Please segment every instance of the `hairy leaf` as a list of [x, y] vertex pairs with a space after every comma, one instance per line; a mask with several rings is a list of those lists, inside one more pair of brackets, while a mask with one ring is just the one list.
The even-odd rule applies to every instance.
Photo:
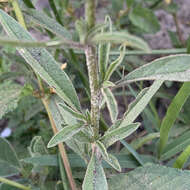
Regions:
[[24, 12], [31, 21], [49, 30], [53, 33], [63, 38], [71, 39], [71, 33], [65, 28], [57, 22], [52, 18], [51, 18], [41, 11], [33, 9], [28, 9], [25, 11]]
[[131, 82], [143, 80], [160, 80], [179, 81], [189, 81], [190, 79], [190, 74], [189, 76], [190, 68], [189, 64], [190, 60], [190, 55], [182, 54], [178, 55], [173, 55], [157, 59], [147, 64], [140, 67], [128, 74], [125, 78], [120, 81], [120, 83]]
[[[69, 78], [65, 72], [61, 70], [58, 63], [57, 63], [48, 51], [42, 48], [17, 48], [19, 52], [24, 58], [29, 65], [33, 68], [35, 72], [41, 76], [49, 85], [55, 89], [57, 94], [66, 101], [69, 105], [75, 109], [80, 110], [80, 104], [74, 88]], [[0, 21], [4, 29], [10, 37], [11, 37], [15, 38], [19, 40], [23, 40], [34, 41], [32, 37], [29, 32], [28, 32], [24, 29], [11, 17], [4, 12], [5, 11], [0, 10]]]
[[125, 49], [126, 49], [124, 45], [122, 48], [121, 46], [121, 50], [120, 55], [115, 61], [110, 64], [106, 72], [104, 80], [107, 81], [108, 81], [113, 73], [122, 62], [125, 56]]
[[102, 94], [105, 99], [110, 115], [111, 119], [113, 123], [116, 121], [118, 114], [118, 108], [117, 103], [114, 96], [109, 88], [104, 88], [106, 89], [102, 89]]
[[148, 88], [142, 90], [133, 103], [129, 106], [129, 110], [124, 114], [124, 117], [120, 125], [120, 127], [126, 126], [127, 125], [133, 122], [144, 109], [147, 105], [153, 96], [157, 91], [159, 89], [163, 82], [162, 80], [157, 80], [159, 81], [156, 81]]
[[93, 153], [91, 157], [91, 159], [88, 165], [87, 169], [83, 183], [82, 188], [84, 190], [100, 190], [105, 189], [103, 190], [108, 190], [108, 187], [106, 177], [101, 163], [98, 159], [94, 153]]
[[78, 120], [85, 121], [86, 120], [85, 116], [81, 113], [73, 110], [65, 104], [59, 104], [60, 110], [60, 111], [64, 110], [69, 113]]
[[150, 51], [148, 44], [140, 38], [137, 37], [127, 33], [121, 32], [104, 32], [106, 33], [101, 33], [94, 36], [91, 40], [91, 42], [96, 44], [105, 43], [123, 44], [130, 47], [140, 49], [145, 51], [148, 52]]
[[134, 124], [130, 124], [123, 127], [120, 127], [116, 129], [112, 130], [108, 132], [102, 137], [101, 136], [100, 140], [106, 147], [106, 148], [110, 146], [115, 143], [115, 142], [124, 138], [128, 136], [135, 131], [136, 131], [140, 124], [141, 123], [132, 123]]
[[21, 92], [22, 87], [19, 85], [11, 82], [11, 81], [7, 81], [1, 84], [0, 85], [0, 118], [1, 120], [2, 116], [9, 112], [14, 110], [17, 106], [17, 104], [19, 100], [19, 96]]
[[149, 190], [147, 189], [154, 190], [165, 190], [178, 189], [180, 190], [185, 189], [189, 189], [190, 184], [188, 179], [190, 178], [190, 172], [188, 171], [183, 171], [178, 169], [166, 167], [165, 166], [150, 164], [148, 164], [143, 167], [140, 167], [127, 174], [123, 174], [117, 175], [113, 177], [108, 181], [109, 187], [110, 190]]
[[56, 134], [52, 137], [47, 146], [48, 148], [53, 147], [62, 142], [64, 142], [71, 138], [71, 137], [79, 132], [79, 131], [84, 127], [80, 125], [82, 124], [78, 124], [71, 126], [67, 126], [62, 129]]
[[[106, 44], [99, 44], [98, 51], [99, 52], [98, 57], [98, 62], [100, 70], [101, 78], [103, 80], [104, 80], [105, 74], [109, 61], [109, 57], [111, 45], [112, 44], [108, 43]], [[108, 29], [111, 33], [112, 31], [112, 22], [110, 17], [108, 15], [105, 19], [105, 23], [109, 25], [109, 29]], [[106, 29], [102, 29], [102, 33], [106, 32]]]
[[0, 176], [8, 176], [13, 175], [19, 173], [21, 169], [21, 165], [16, 154], [16, 153], [10, 143], [5, 139], [0, 137]]

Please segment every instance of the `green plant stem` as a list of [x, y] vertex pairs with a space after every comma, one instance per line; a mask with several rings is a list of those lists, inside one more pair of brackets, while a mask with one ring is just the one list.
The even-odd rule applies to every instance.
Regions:
[[99, 133], [99, 129], [100, 111], [100, 106], [99, 108], [100, 102], [100, 94], [101, 96], [99, 85], [99, 81], [98, 66], [95, 47], [91, 46], [87, 46], [85, 50], [86, 60], [86, 62], [88, 70], [89, 79], [91, 96], [91, 123], [93, 127], [94, 131], [94, 137], [97, 138]]
[[[99, 71], [97, 59], [96, 54], [96, 49], [95, 47], [90, 45], [86, 45], [85, 51], [86, 61], [88, 72], [90, 88], [91, 98], [91, 124], [93, 128], [94, 132], [94, 139], [97, 139], [99, 135], [99, 130], [100, 110], [100, 104], [101, 94], [99, 84]], [[94, 0], [86, 0], [85, 3], [85, 19], [88, 25], [89, 29], [90, 30], [95, 24], [95, 17], [96, 1]]]
[[23, 185], [14, 181], [1, 177], [0, 178], [0, 182], [5, 183], [3, 184], [8, 184], [8, 185], [16, 187], [20, 189], [27, 190], [33, 190], [31, 188]]
[[57, 48], [55, 47], [65, 46], [67, 48], [82, 49], [84, 49], [84, 45], [81, 44], [73, 41], [67, 40], [60, 40], [44, 41], [40, 42], [34, 41], [35, 42], [25, 41], [11, 39], [7, 39], [3, 37], [0, 37], [0, 45], [3, 45], [13, 47], [24, 47], [28, 48], [37, 47], [47, 48], [52, 47]]
[[11, 0], [12, 5], [15, 12], [17, 18], [20, 24], [26, 29], [27, 29], [26, 26], [23, 15], [18, 3], [18, 0]]
[[86, 21], [88, 25], [88, 26], [90, 30], [93, 26], [94, 28], [95, 23], [95, 19], [96, 21], [95, 17], [96, 1], [97, 0], [84, 0], [86, 1], [85, 4], [85, 15]]
[[[150, 52], [146, 52], [138, 50], [127, 50], [125, 53], [125, 55], [129, 56], [132, 55], [162, 55], [177, 54], [182, 54], [187, 52], [187, 49], [185, 48], [177, 48], [175, 49], [167, 49], [151, 50]], [[120, 54], [120, 52], [118, 51], [111, 51], [110, 54], [111, 56], [115, 56]], [[75, 53], [79, 54], [83, 54], [85, 52], [81, 51], [75, 50]]]

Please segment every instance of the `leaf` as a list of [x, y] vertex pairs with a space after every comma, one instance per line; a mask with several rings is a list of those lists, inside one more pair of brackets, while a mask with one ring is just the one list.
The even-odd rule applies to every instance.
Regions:
[[116, 129], [119, 128], [120, 125], [122, 120], [116, 120], [118, 121], [114, 121], [116, 122], [114, 123], [109, 127], [105, 133], [107, 133], [111, 132], [111, 131]]
[[4, 83], [0, 84], [0, 119], [7, 113], [14, 110], [17, 106], [19, 100], [22, 87], [21, 86], [10, 81], [5, 81]]
[[129, 109], [124, 115], [124, 117], [119, 127], [122, 127], [128, 125], [133, 122], [144, 109], [147, 105], [153, 96], [157, 91], [159, 89], [163, 82], [162, 80], [157, 80], [159, 81], [156, 81], [148, 88], [143, 89], [132, 104], [130, 104]]
[[136, 69], [130, 73], [123, 79], [118, 83], [121, 84], [127, 82], [131, 82], [143, 80], [160, 80], [179, 81], [189, 81], [190, 79], [190, 74], [189, 76], [190, 68], [189, 64], [190, 60], [190, 55], [182, 54], [178, 55], [173, 55], [157, 59], [151, 62]]
[[82, 187], [83, 190], [108, 190], [108, 187], [106, 177], [101, 163], [98, 159], [94, 153], [92, 155], [89, 163], [87, 169], [84, 179]]
[[105, 157], [104, 160], [112, 167], [119, 172], [121, 172], [121, 167], [117, 158], [111, 154], [108, 154], [108, 157]]
[[97, 141], [96, 144], [99, 149], [99, 150], [101, 153], [104, 160], [111, 166], [118, 171], [121, 172], [121, 167], [116, 157], [111, 154], [108, 154], [106, 148], [103, 143], [102, 143], [99, 141]]
[[105, 99], [108, 109], [110, 114], [111, 120], [113, 123], [116, 121], [118, 114], [118, 108], [117, 103], [114, 96], [109, 88], [106, 88], [102, 89], [102, 94]]
[[0, 176], [8, 176], [13, 175], [19, 173], [21, 169], [21, 165], [16, 154], [16, 153], [10, 143], [5, 139], [0, 137]]
[[155, 33], [160, 30], [160, 26], [157, 18], [154, 14], [152, 10], [147, 8], [144, 8], [138, 5], [139, 6], [134, 7], [130, 13], [129, 16], [129, 18], [133, 25], [134, 25], [139, 28], [148, 33]]
[[67, 104], [59, 104], [60, 110], [60, 111], [64, 110], [69, 113], [78, 120], [84, 121], [85, 123], [86, 119], [85, 116], [81, 113], [73, 110], [69, 107], [65, 105]]
[[113, 177], [108, 181], [109, 186], [109, 190], [166, 190], [177, 189], [175, 190], [189, 189], [190, 184], [188, 179], [190, 178], [190, 172], [188, 171], [183, 171], [178, 169], [166, 167], [164, 166], [152, 164], [148, 164], [146, 165], [138, 168], [127, 174], [120, 174]]
[[82, 124], [78, 124], [71, 126], [67, 126], [65, 127], [52, 137], [47, 146], [49, 148], [56, 146], [56, 145], [69, 139], [74, 135], [77, 134], [81, 129], [82, 131], [83, 126], [80, 125]]
[[123, 44], [130, 47], [135, 48], [142, 50], [146, 51], [144, 52], [149, 52], [150, 50], [148, 44], [143, 40], [142, 39], [127, 33], [123, 32], [104, 32], [106, 33], [101, 33], [94, 36], [91, 40], [91, 42], [96, 44], [105, 43]]
[[[77, 125], [78, 122], [77, 122], [76, 118], [71, 115], [71, 114], [64, 110], [60, 111], [60, 108], [59, 103], [64, 104], [63, 100], [59, 97], [56, 95], [52, 95], [49, 101], [49, 108], [53, 117], [53, 119], [55, 123], [56, 127], [58, 130], [59, 131], [63, 129], [63, 125], [67, 124], [68, 125]], [[76, 139], [75, 138], [77, 134], [80, 135], [79, 133], [82, 131], [79, 131], [78, 133], [73, 136], [74, 137], [66, 141], [66, 144], [75, 152], [79, 155], [86, 161], [88, 161], [88, 158], [85, 151], [86, 149], [86, 144], [85, 144], [82, 142], [80, 142]]]
[[[20, 161], [23, 161], [25, 163], [41, 166], [58, 166], [58, 160], [57, 155], [39, 155], [41, 156], [37, 156], [25, 158]], [[132, 155], [120, 154], [114, 154], [114, 158], [115, 156], [119, 161], [120, 165], [121, 163], [122, 168], [135, 168], [141, 165], [136, 161]], [[79, 155], [75, 154], [68, 154], [68, 156], [69, 162], [72, 168], [86, 168], [86, 165], [84, 161]], [[141, 155], [141, 157], [145, 163], [151, 162], [156, 163], [156, 159], [154, 157], [147, 155]], [[103, 164], [102, 162], [103, 168], [111, 168], [111, 166], [103, 160]]]
[[35, 165], [44, 166], [58, 166], [58, 164], [57, 155], [40, 155], [38, 156], [30, 157], [22, 159], [21, 161], [24, 161], [22, 162]]
[[123, 47], [121, 47], [120, 55], [115, 61], [110, 64], [106, 72], [104, 80], [107, 81], [108, 81], [113, 73], [122, 62], [125, 56], [125, 49], [126, 49], [124, 45]]
[[[112, 44], [108, 43], [106, 44], [99, 44], [98, 51], [98, 62], [100, 70], [101, 78], [103, 82], [104, 80], [105, 74], [109, 61], [109, 57], [111, 45]], [[110, 31], [108, 32], [112, 32], [112, 22], [110, 17], [108, 16], [106, 16], [105, 19], [105, 24], [108, 24], [109, 25], [109, 29], [106, 29], [108, 30]], [[106, 30], [105, 28], [104, 30], [103, 28], [101, 33], [104, 33]]]
[[63, 38], [72, 39], [71, 33], [65, 28], [57, 22], [52, 18], [51, 18], [41, 11], [33, 9], [28, 9], [25, 11], [24, 12], [27, 17], [28, 18], [35, 23], [49, 30], [53, 33]]
[[159, 138], [160, 137], [160, 133], [158, 132], [154, 132], [156, 133], [151, 133], [146, 135], [142, 137], [137, 138], [139, 139], [135, 139], [131, 142], [131, 146], [135, 149], [137, 150], [137, 149], [141, 147], [146, 143], [156, 138]]
[[27, 7], [31, 8], [35, 8], [33, 4], [30, 0], [23, 0], [23, 1], [26, 5]]
[[104, 81], [102, 85], [104, 89], [105, 88], [114, 87], [115, 85], [113, 82], [109, 81]]
[[49, 4], [50, 8], [51, 6], [51, 10], [52, 10], [57, 22], [61, 24], [62, 24], [62, 22], [61, 18], [57, 9], [54, 1], [50, 0], [48, 0]]
[[166, 145], [168, 140], [169, 132], [171, 129], [174, 123], [178, 116], [180, 111], [185, 103], [190, 94], [190, 82], [186, 82], [188, 83], [184, 83], [172, 101], [169, 107], [168, 107], [166, 115], [163, 120], [161, 124], [160, 131], [160, 140], [159, 144], [158, 151], [159, 156], [161, 156], [161, 154], [164, 149]]
[[[34, 71], [42, 77], [49, 85], [55, 89], [57, 94], [74, 109], [80, 110], [80, 104], [74, 88], [71, 81], [65, 72], [61, 70], [58, 63], [54, 60], [54, 59], [48, 52], [48, 51], [42, 48], [17, 48], [17, 49], [27, 62], [34, 70]], [[4, 29], [8, 34], [11, 37], [15, 38], [19, 40], [23, 40], [34, 41], [32, 37], [29, 32], [28, 32], [24, 29], [11, 17], [1, 10], [0, 11], [0, 21]]]
[[187, 161], [190, 155], [190, 145], [188, 146], [187, 146], [185, 150], [180, 154], [173, 165], [174, 168], [177, 168], [182, 169], [184, 165]]
[[176, 154], [182, 151], [189, 145], [190, 145], [190, 140], [189, 135], [190, 137], [190, 131], [189, 131], [187, 132], [186, 132], [182, 135], [179, 137], [178, 137], [165, 147], [164, 151], [162, 153], [160, 160], [165, 160], [169, 159]]
[[141, 157], [128, 143], [123, 140], [119, 141], [126, 147], [124, 148], [128, 148], [127, 149], [139, 163], [140, 165], [144, 165], [144, 162]]
[[136, 131], [140, 124], [141, 123], [132, 123], [134, 124], [127, 125], [124, 127], [120, 127], [116, 129], [106, 133], [103, 137], [100, 138], [100, 141], [104, 144], [106, 148], [110, 146], [116, 142], [117, 141], [127, 137], [128, 136], [135, 131]]
[[42, 154], [46, 154], [48, 153], [45, 145], [41, 136], [34, 136], [32, 140], [29, 147], [28, 146], [29, 153], [30, 151], [31, 156], [42, 155]]

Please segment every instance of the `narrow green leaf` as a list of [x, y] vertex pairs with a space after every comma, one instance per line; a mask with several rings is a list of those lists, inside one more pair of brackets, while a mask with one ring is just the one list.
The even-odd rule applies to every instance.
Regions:
[[185, 150], [179, 155], [174, 164], [173, 167], [176, 168], [182, 169], [184, 165], [188, 159], [190, 155], [190, 145], [188, 146], [187, 146]]
[[120, 125], [120, 127], [123, 127], [133, 122], [144, 109], [147, 105], [153, 96], [158, 90], [162, 84], [164, 82], [161, 80], [157, 80], [159, 81], [156, 81], [148, 88], [142, 90], [140, 94], [139, 94], [134, 102], [130, 105], [129, 109], [124, 115], [124, 117]]
[[137, 129], [140, 125], [140, 123], [132, 123], [134, 124], [130, 124], [123, 127], [120, 127], [116, 129], [106, 133], [103, 137], [100, 138], [100, 141], [104, 144], [106, 148], [110, 146], [116, 142], [117, 141], [127, 137], [128, 136], [132, 133], [137, 130]]
[[119, 82], [119, 84], [127, 82], [131, 82], [143, 80], [160, 80], [179, 81], [189, 81], [190, 79], [190, 74], [189, 76], [190, 68], [189, 64], [190, 60], [190, 55], [184, 54], [180, 54], [182, 55], [173, 55], [157, 59], [149, 63], [138, 68], [130, 73], [123, 79]]
[[78, 142], [85, 143], [90, 143], [92, 141], [93, 135], [90, 134], [88, 128], [88, 126], [84, 126], [86, 127], [84, 128], [72, 137], [78, 141]]
[[105, 133], [107, 133], [111, 132], [111, 131], [116, 129], [119, 128], [120, 124], [121, 124], [122, 120], [116, 120], [118, 121], [114, 121], [116, 122], [114, 123], [109, 127]]
[[106, 177], [101, 163], [98, 159], [94, 153], [92, 155], [89, 163], [87, 169], [83, 183], [82, 188], [84, 190], [108, 190], [108, 187]]
[[155, 33], [160, 30], [160, 26], [157, 18], [152, 10], [148, 8], [144, 8], [139, 5], [135, 7], [134, 7], [130, 13], [129, 16], [130, 22], [131, 20], [132, 24], [144, 31], [148, 33]]
[[120, 55], [115, 61], [110, 64], [106, 72], [104, 80], [107, 81], [108, 81], [113, 73], [122, 62], [125, 56], [125, 48], [126, 50], [125, 46], [122, 46], [120, 51]]
[[19, 100], [19, 96], [21, 93], [21, 89], [23, 88], [19, 85], [11, 82], [12, 81], [7, 81], [1, 84], [0, 85], [0, 118], [1, 120], [2, 116], [9, 112], [14, 110], [17, 106], [17, 104]]
[[87, 32], [87, 42], [89, 38], [90, 39], [96, 34], [100, 32], [98, 31], [103, 31], [105, 27], [106, 29], [107, 25], [106, 23], [104, 24], [98, 24], [96, 25]]
[[116, 121], [118, 114], [118, 110], [117, 103], [114, 96], [109, 88], [104, 88], [106, 89], [102, 89], [102, 94], [105, 99], [110, 115], [111, 119], [113, 123]]
[[[56, 91], [59, 96], [65, 100], [71, 107], [75, 109], [80, 110], [80, 104], [74, 88], [69, 78], [65, 72], [61, 70], [58, 63], [55, 61], [53, 57], [49, 54], [47, 50], [38, 48], [29, 48], [31, 49], [18, 48], [19, 53], [22, 55], [29, 65], [33, 68], [35, 72], [41, 76], [51, 87], [55, 88]], [[10, 37], [16, 38], [19, 40], [26, 40], [33, 41], [35, 40], [31, 37], [30, 33], [25, 30], [11, 17], [1, 10], [0, 11], [0, 21], [3, 27]]]
[[91, 42], [96, 44], [105, 43], [123, 44], [126, 46], [143, 50], [146, 52], [149, 52], [150, 50], [148, 44], [144, 41], [138, 37], [132, 35], [127, 33], [121, 32], [106, 32], [104, 33], [95, 35], [91, 40]]
[[[151, 133], [146, 135], [142, 137], [140, 137], [137, 139], [135, 139], [130, 143], [131, 147], [132, 147], [136, 150], [141, 147], [148, 142], [156, 138], [159, 138], [160, 137], [160, 133], [158, 132], [154, 133]], [[125, 148], [124, 148], [119, 152], [122, 153], [129, 153], [129, 151]]]
[[158, 151], [159, 156], [161, 156], [161, 154], [164, 149], [166, 145], [168, 140], [169, 132], [174, 123], [178, 116], [180, 111], [181, 110], [183, 106], [190, 94], [190, 82], [185, 82], [187, 83], [184, 83], [174, 98], [171, 103], [167, 110], [166, 116], [164, 118], [161, 124], [160, 131], [160, 140], [159, 144]]
[[[68, 125], [70, 126], [75, 125], [78, 123], [75, 117], [73, 117], [70, 113], [63, 109], [61, 111], [59, 104], [64, 104], [63, 100], [59, 97], [56, 95], [52, 95], [49, 101], [49, 108], [53, 117], [56, 127], [59, 131], [63, 129], [63, 125], [67, 124]], [[82, 142], [80, 142], [77, 140], [78, 138], [75, 139], [76, 136], [81, 138], [81, 131], [85, 129], [84, 128], [76, 134], [70, 139], [66, 141], [66, 144], [75, 152], [79, 155], [86, 161], [88, 160], [88, 158], [85, 151], [86, 145]], [[83, 140], [84, 142], [84, 137], [83, 136]], [[85, 139], [86, 141], [87, 139], [85, 137]], [[86, 137], [86, 135], [84, 136]]]
[[119, 172], [121, 172], [121, 167], [117, 158], [111, 154], [108, 154], [108, 157], [104, 157], [104, 160], [112, 167]]
[[59, 165], [59, 169], [61, 176], [62, 183], [64, 190], [69, 190], [69, 185], [67, 176], [63, 162], [60, 153], [58, 156]]
[[71, 33], [68, 30], [58, 23], [52, 18], [51, 18], [41, 11], [33, 9], [26, 9], [28, 10], [24, 11], [25, 15], [32, 21], [37, 24], [49, 30], [53, 33], [63, 38], [72, 39]]
[[[112, 44], [109, 43], [105, 44], [99, 44], [98, 51], [99, 52], [98, 57], [98, 62], [100, 70], [101, 77], [102, 81], [104, 81], [105, 73], [106, 72], [109, 61], [109, 57], [111, 45]], [[108, 15], [105, 19], [105, 23], [108, 24], [109, 28], [109, 32], [112, 32], [112, 22], [110, 17]], [[104, 33], [106, 30], [107, 29], [102, 29], [102, 32], [100, 33]]]
[[109, 81], [104, 81], [102, 85], [104, 89], [105, 88], [114, 87], [115, 85], [113, 82]]
[[85, 121], [86, 121], [86, 120], [85, 116], [81, 113], [73, 110], [65, 104], [59, 104], [60, 110], [61, 112], [63, 109], [69, 113], [78, 120]]
[[128, 143], [123, 140], [119, 141], [126, 147], [124, 148], [128, 148], [127, 149], [138, 162], [140, 165], [144, 165], [144, 161], [141, 157]]
[[106, 148], [102, 142], [98, 141], [96, 141], [96, 144], [100, 151], [103, 157], [107, 158], [108, 157], [108, 153]]
[[21, 165], [16, 154], [16, 153], [10, 143], [5, 139], [0, 137], [0, 176], [8, 176], [13, 175], [19, 173], [21, 169]]
[[27, 7], [31, 8], [35, 8], [32, 2], [30, 1], [32, 0], [23, 0], [23, 1], [26, 5]]
[[154, 133], [147, 134], [147, 135], [134, 140], [131, 142], [131, 146], [135, 149], [137, 149], [141, 147], [146, 143], [156, 138], [159, 138], [160, 137], [160, 133], [158, 132]]
[[111, 178], [108, 182], [109, 186], [109, 190], [169, 190], [173, 189], [178, 190], [185, 190], [185, 189], [189, 190], [190, 183], [188, 179], [190, 178], [190, 172], [187, 170], [185, 171], [174, 168], [171, 168], [159, 165], [149, 163], [142, 167], [139, 167], [132, 171], [127, 173], [128, 174], [118, 174], [112, 177]]
[[47, 146], [49, 148], [56, 146], [56, 145], [69, 139], [74, 135], [78, 133], [78, 132], [84, 127], [80, 125], [82, 124], [76, 124], [78, 125], [69, 126], [65, 127], [52, 137]]
[[182, 135], [178, 137], [165, 147], [164, 151], [162, 153], [160, 160], [164, 160], [162, 161], [169, 159], [173, 156], [182, 151], [189, 145], [190, 145], [190, 140], [189, 135], [190, 137], [190, 131], [189, 131], [187, 132], [186, 132]]
[[58, 11], [57, 12], [57, 8], [55, 4], [54, 0], [48, 0], [49, 4], [51, 8], [58, 23], [62, 24], [62, 21]]
[[111, 154], [108, 154], [106, 148], [103, 143], [102, 143], [99, 141], [97, 141], [96, 144], [100, 151], [104, 160], [111, 166], [118, 171], [121, 172], [121, 167], [116, 157]]

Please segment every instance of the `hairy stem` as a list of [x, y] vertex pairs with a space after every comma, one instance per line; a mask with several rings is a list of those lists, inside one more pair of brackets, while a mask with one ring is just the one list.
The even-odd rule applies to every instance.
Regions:
[[96, 1], [97, 0], [86, 0], [85, 7], [85, 15], [86, 21], [88, 25], [89, 29], [93, 27], [95, 24], [95, 19], [96, 21], [95, 17]]
[[86, 60], [88, 71], [90, 87], [91, 97], [91, 123], [93, 127], [94, 131], [94, 137], [97, 138], [99, 133], [99, 129], [100, 111], [100, 106], [99, 108], [100, 102], [100, 94], [101, 96], [99, 85], [99, 80], [98, 65], [96, 55], [96, 51], [95, 47], [91, 46], [87, 46], [85, 50]]

